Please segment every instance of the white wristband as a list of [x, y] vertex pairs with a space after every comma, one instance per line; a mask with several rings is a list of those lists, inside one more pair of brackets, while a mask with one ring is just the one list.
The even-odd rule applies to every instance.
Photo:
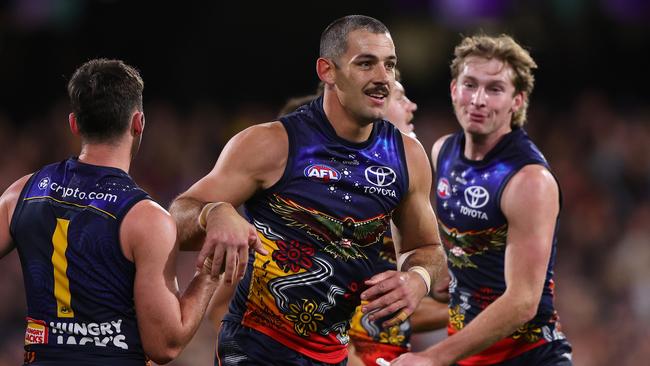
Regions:
[[198, 218], [198, 223], [201, 228], [205, 231], [206, 230], [207, 222], [207, 217], [212, 209], [216, 207], [219, 203], [220, 202], [212, 202], [205, 204], [202, 209], [200, 214]]
[[420, 275], [421, 277], [425, 283], [428, 295], [430, 292], [431, 282], [431, 278], [428, 271], [423, 267], [421, 266], [413, 266], [408, 269], [409, 272], [414, 272]]

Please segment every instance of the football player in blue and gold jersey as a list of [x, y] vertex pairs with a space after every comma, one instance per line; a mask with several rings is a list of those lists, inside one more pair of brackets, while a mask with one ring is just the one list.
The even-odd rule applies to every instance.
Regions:
[[145, 125], [142, 101], [143, 82], [137, 70], [118, 60], [95, 59], [87, 62], [77, 69], [67, 85], [73, 111], [68, 117], [72, 133], [81, 137], [80, 155], [47, 166], [18, 180], [6, 190], [0, 199], [0, 257], [17, 248], [20, 257], [28, 303], [25, 339], [25, 365], [110, 365], [143, 366], [153, 361], [164, 364], [176, 357], [195, 333], [217, 283], [209, 270], [197, 273], [184, 293], [180, 295], [175, 275], [176, 241], [176, 226], [172, 217], [132, 180], [128, 173], [131, 161], [139, 147]]

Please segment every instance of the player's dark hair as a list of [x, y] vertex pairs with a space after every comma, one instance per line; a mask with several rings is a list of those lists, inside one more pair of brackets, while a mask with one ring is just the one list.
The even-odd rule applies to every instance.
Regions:
[[81, 136], [85, 139], [94, 142], [109, 142], [124, 133], [129, 126], [130, 118], [134, 110], [142, 111], [142, 95], [144, 84], [138, 71], [120, 60], [94, 59], [83, 64], [75, 71], [68, 84], [68, 92], [73, 111], [75, 115]]
[[388, 28], [381, 22], [374, 18], [362, 15], [348, 15], [334, 21], [326, 27], [321, 36], [320, 43], [320, 57], [333, 59], [337, 58], [347, 51], [347, 42], [349, 33], [357, 30], [362, 29], [372, 33], [389, 33]]

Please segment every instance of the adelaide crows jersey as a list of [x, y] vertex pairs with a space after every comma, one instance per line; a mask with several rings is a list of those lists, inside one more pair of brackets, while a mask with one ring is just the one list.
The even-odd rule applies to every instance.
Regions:
[[[392, 314], [388, 316], [373, 320], [368, 319], [371, 313], [364, 314], [359, 305], [356, 309], [351, 321], [349, 334], [357, 356], [367, 365], [376, 366], [376, 360], [380, 357], [387, 361], [391, 361], [400, 355], [409, 351], [411, 334], [412, 333], [410, 319], [399, 324], [389, 327], [383, 327], [382, 323], [388, 319], [392, 318]], [[396, 270], [397, 266], [395, 247], [389, 231], [385, 236], [383, 242], [384, 244], [380, 252], [379, 260], [385, 268], [381, 271]], [[364, 300], [362, 305], [368, 302]]]
[[26, 363], [44, 361], [48, 364], [141, 365], [146, 363], [136, 322], [133, 288], [135, 265], [124, 257], [119, 240], [119, 230], [122, 219], [134, 204], [148, 197], [123, 170], [115, 168], [89, 165], [72, 158], [46, 166], [32, 175], [20, 195], [11, 223], [11, 234], [20, 256], [27, 297], [27, 321], [25, 339]]
[[[522, 128], [509, 133], [480, 161], [469, 160], [464, 155], [465, 137], [462, 132], [453, 135], [444, 142], [439, 154], [437, 164], [437, 213], [441, 238], [447, 253], [451, 281], [449, 291], [451, 295], [449, 333], [454, 334], [470, 322], [484, 309], [505, 292], [504, 263], [508, 223], [500, 207], [502, 193], [509, 180], [523, 167], [530, 164], [538, 164], [550, 169], [544, 157]], [[522, 326], [513, 334], [480, 353], [461, 361], [461, 365], [479, 365], [496, 363], [508, 359], [544, 343], [564, 337], [556, 329], [557, 318], [553, 303], [553, 269], [556, 252], [556, 236], [554, 233], [551, 256], [548, 265], [541, 301], [534, 319]]]
[[239, 285], [225, 320], [238, 321], [307, 356], [322, 362], [335, 363], [342, 361], [347, 355], [349, 321], [357, 305], [366, 280], [385, 269], [379, 260], [384, 235], [390, 226], [391, 214], [408, 190], [408, 176], [401, 133], [387, 121], [376, 121], [367, 142], [352, 143], [337, 136], [323, 110], [322, 97], [280, 119], [288, 134], [289, 152], [285, 172], [275, 185], [251, 198], [245, 205], [247, 213], [269, 254], [265, 256], [255, 253], [250, 256], [246, 276]]

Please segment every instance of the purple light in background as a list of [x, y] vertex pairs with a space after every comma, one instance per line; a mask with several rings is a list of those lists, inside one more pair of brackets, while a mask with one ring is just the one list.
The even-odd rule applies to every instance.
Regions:
[[601, 0], [603, 11], [610, 16], [615, 19], [622, 22], [635, 22], [650, 19], [650, 2], [646, 0]]
[[435, 17], [448, 24], [463, 26], [476, 23], [487, 18], [500, 18], [504, 16], [511, 4], [512, 0], [430, 0], [432, 10]]

